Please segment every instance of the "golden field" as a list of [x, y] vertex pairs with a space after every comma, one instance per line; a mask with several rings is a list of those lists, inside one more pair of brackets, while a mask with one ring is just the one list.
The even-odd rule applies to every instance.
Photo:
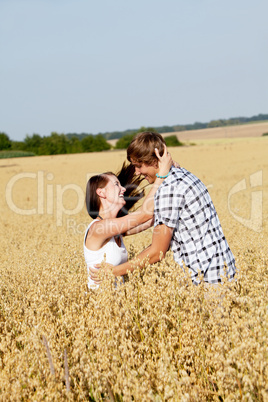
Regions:
[[[130, 275], [126, 283], [114, 289], [112, 278], [106, 279], [98, 292], [87, 292], [87, 279], [82, 247], [84, 231], [90, 220], [84, 208], [84, 193], [87, 176], [109, 170], [117, 171], [125, 159], [125, 150], [100, 153], [7, 159], [0, 161], [1, 187], [1, 222], [0, 231], [1, 251], [0, 282], [1, 295], [0, 312], [0, 401], [78, 400], [159, 401], [268, 401], [268, 275], [267, 260], [268, 226], [268, 137], [231, 139], [205, 140], [195, 146], [171, 148], [173, 158], [200, 178], [207, 186], [219, 215], [225, 235], [236, 258], [238, 273], [235, 282], [223, 284], [217, 294], [208, 295], [204, 286], [194, 287], [175, 264], [170, 253], [162, 262]], [[150, 243], [151, 235], [150, 231], [126, 238], [125, 243], [132, 257]]]

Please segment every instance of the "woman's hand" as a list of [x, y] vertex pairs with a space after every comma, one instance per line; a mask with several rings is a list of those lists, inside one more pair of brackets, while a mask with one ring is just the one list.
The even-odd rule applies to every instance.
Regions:
[[102, 275], [103, 272], [111, 272], [114, 266], [114, 265], [104, 262], [100, 263], [102, 264], [95, 264], [94, 267], [89, 267], [89, 273], [90, 279], [94, 281], [95, 284], [98, 284], [102, 282], [102, 279], [100, 279], [100, 274]]
[[165, 144], [164, 147], [164, 152], [162, 156], [161, 157], [157, 148], [155, 148], [155, 153], [159, 161], [159, 175], [161, 176], [165, 176], [169, 171], [173, 163], [172, 158], [170, 154], [167, 150], [167, 148]]

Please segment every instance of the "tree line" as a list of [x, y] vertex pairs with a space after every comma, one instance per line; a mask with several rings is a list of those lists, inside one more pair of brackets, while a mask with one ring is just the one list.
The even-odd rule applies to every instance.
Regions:
[[34, 134], [31, 136], [27, 135], [23, 142], [11, 141], [7, 134], [2, 132], [0, 135], [0, 150], [13, 151], [20, 151], [29, 152], [38, 155], [46, 155], [67, 154], [71, 153], [94, 152], [108, 150], [112, 147], [101, 134], [95, 135], [88, 135], [81, 139], [81, 140], [75, 136], [68, 137], [64, 134], [59, 134], [53, 131], [50, 136], [45, 136], [43, 137], [38, 134]]
[[[211, 120], [210, 122], [204, 123], [200, 122], [196, 122], [192, 124], [184, 124], [186, 125], [179, 124], [171, 126], [166, 125], [157, 127], [154, 127], [154, 130], [161, 134], [162, 133], [169, 133], [183, 131], [202, 129], [209, 128], [236, 125], [244, 124], [248, 123], [268, 120], [268, 114], [260, 114], [250, 117], [237, 117], [226, 119]], [[137, 129], [129, 129], [124, 131], [117, 131], [100, 133], [106, 140], [117, 139], [128, 135], [132, 135], [140, 131]], [[89, 134], [83, 133], [79, 134], [75, 133], [68, 133], [67, 137], [76, 135], [80, 139]]]

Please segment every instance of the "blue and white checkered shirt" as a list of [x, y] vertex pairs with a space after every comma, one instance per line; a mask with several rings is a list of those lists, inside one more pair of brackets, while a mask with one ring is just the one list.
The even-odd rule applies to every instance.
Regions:
[[192, 281], [196, 286], [199, 282], [198, 275], [199, 270], [204, 276], [204, 281], [210, 283], [216, 283], [221, 282], [221, 277], [227, 274], [230, 281], [235, 276], [235, 260], [226, 240], [216, 211], [207, 189], [203, 183], [195, 176], [184, 168], [176, 168], [172, 167], [169, 175], [161, 185], [155, 195], [154, 226], [163, 224], [174, 229], [171, 244], [171, 248], [174, 254], [174, 259], [183, 269], [183, 263], [190, 269]]

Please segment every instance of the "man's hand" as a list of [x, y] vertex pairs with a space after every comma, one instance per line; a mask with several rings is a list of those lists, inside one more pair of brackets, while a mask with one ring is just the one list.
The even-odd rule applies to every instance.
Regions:
[[159, 175], [161, 176], [165, 176], [169, 171], [172, 165], [172, 158], [170, 154], [167, 150], [167, 148], [165, 144], [164, 147], [164, 152], [162, 156], [161, 157], [157, 148], [155, 148], [155, 154], [158, 159]]
[[100, 273], [113, 271], [112, 270], [114, 266], [114, 265], [104, 262], [100, 263], [102, 264], [95, 264], [94, 267], [89, 267], [89, 275], [91, 279], [92, 280], [93, 280], [95, 284], [100, 284], [102, 281], [99, 276], [100, 276]]

